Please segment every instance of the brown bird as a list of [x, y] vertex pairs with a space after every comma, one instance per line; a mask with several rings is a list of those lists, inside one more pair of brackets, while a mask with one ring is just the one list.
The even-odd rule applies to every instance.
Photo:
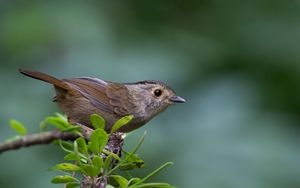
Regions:
[[165, 84], [159, 81], [151, 81], [147, 80], [134, 83], [125, 83], [123, 84], [106, 81], [96, 78], [87, 77], [68, 79], [58, 79], [49, 75], [40, 72], [18, 69], [21, 73], [27, 76], [53, 84], [56, 92], [56, 95], [53, 101], [58, 103], [58, 105], [67, 116], [71, 123], [78, 123], [92, 128], [90, 121], [90, 115], [97, 114], [101, 116], [105, 119], [106, 123], [105, 129], [109, 132], [113, 124], [122, 117], [128, 115], [132, 115], [135, 117], [127, 124], [117, 131], [124, 132], [129, 132], [138, 128], [145, 124], [155, 116], [166, 109], [170, 105], [176, 103], [184, 103], [185, 101], [182, 97], [176, 96], [174, 90], [173, 90]]

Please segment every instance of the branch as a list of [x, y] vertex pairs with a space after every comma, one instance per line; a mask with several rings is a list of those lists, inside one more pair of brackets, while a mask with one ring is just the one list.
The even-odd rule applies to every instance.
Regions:
[[42, 144], [46, 144], [50, 143], [55, 140], [59, 139], [64, 140], [74, 140], [79, 137], [79, 135], [72, 133], [65, 132], [61, 132], [57, 130], [53, 130], [55, 131], [44, 132], [30, 135], [21, 137], [20, 139], [3, 143], [0, 143], [0, 154], [3, 152], [11, 150], [15, 150], [24, 147], [28, 147], [30, 146]]

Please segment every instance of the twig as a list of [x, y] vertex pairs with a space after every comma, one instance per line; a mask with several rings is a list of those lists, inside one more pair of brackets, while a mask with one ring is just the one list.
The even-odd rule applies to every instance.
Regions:
[[72, 133], [65, 132], [61, 132], [57, 130], [53, 130], [55, 131], [44, 132], [30, 135], [24, 136], [19, 139], [12, 141], [1, 143], [0, 144], [0, 153], [11, 150], [15, 150], [23, 147], [27, 147], [35, 145], [43, 144], [47, 144], [52, 142], [53, 141], [58, 139], [67, 140], [74, 140], [79, 137], [79, 135]]

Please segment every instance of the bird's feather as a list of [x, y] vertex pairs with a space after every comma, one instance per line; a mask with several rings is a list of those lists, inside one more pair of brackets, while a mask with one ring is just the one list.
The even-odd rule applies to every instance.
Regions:
[[101, 110], [111, 113], [113, 112], [113, 107], [109, 105], [108, 100], [109, 102], [109, 99], [106, 94], [106, 92], [107, 82], [101, 80], [101, 82], [97, 80], [99, 80], [100, 79], [84, 78], [76, 78], [74, 79], [63, 79], [66, 83], [79, 92], [83, 96], [88, 99], [91, 103], [93, 105]]
[[107, 112], [116, 114], [118, 116], [123, 116], [131, 114], [132, 109], [136, 106], [128, 101], [130, 101], [127, 88], [124, 85], [116, 83], [108, 82], [99, 79], [89, 78], [76, 78], [74, 79], [66, 79], [62, 80], [70, 85], [70, 86], [78, 91], [86, 98], [90, 101], [92, 105], [99, 109]]

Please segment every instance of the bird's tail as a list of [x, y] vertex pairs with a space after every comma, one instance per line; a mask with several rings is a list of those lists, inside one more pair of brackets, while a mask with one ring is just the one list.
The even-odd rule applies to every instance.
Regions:
[[54, 86], [64, 89], [68, 89], [69, 87], [65, 82], [52, 76], [48, 75], [44, 73], [34, 71], [19, 69], [19, 72], [29, 77], [40, 80], [47, 82], [54, 85]]

